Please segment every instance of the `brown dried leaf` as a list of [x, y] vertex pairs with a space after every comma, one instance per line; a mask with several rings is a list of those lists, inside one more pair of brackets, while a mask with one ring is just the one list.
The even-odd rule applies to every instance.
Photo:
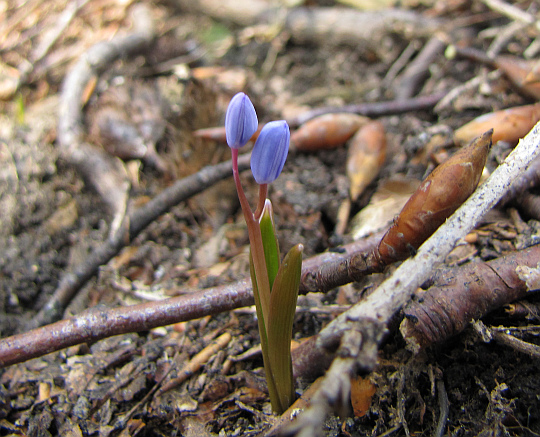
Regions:
[[476, 139], [467, 147], [461, 149], [445, 162], [436, 168], [422, 183], [418, 189], [405, 205], [399, 216], [380, 242], [375, 254], [383, 265], [405, 259], [415, 252], [418, 247], [472, 194], [479, 182], [491, 143], [492, 132], [491, 130]]
[[467, 144], [475, 138], [490, 129], [493, 129], [493, 143], [500, 141], [504, 141], [515, 144], [529, 132], [540, 119], [540, 103], [511, 108], [482, 115], [461, 127], [454, 133], [454, 139], [457, 144]]
[[540, 99], [540, 82], [532, 80], [530, 79], [534, 77], [538, 60], [526, 60], [513, 56], [502, 55], [496, 58], [494, 63], [497, 68], [501, 70], [516, 87], [525, 94], [535, 99]]
[[358, 130], [351, 140], [349, 147], [346, 171], [350, 182], [350, 198], [354, 202], [364, 190], [377, 176], [386, 158], [386, 137], [384, 127], [380, 121], [371, 121]]
[[355, 417], [363, 417], [369, 409], [373, 395], [376, 393], [376, 387], [368, 378], [357, 377], [351, 380], [351, 401]]
[[334, 113], [332, 114], [325, 114], [314, 118], [305, 123], [297, 130], [291, 134], [291, 143], [294, 149], [304, 151], [314, 151], [322, 149], [330, 149], [335, 148], [345, 143], [358, 129], [369, 121], [369, 119], [359, 115], [348, 113]]

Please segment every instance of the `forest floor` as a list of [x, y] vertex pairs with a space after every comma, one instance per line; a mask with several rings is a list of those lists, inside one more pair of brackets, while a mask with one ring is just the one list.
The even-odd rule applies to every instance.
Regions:
[[[325, 252], [342, 253], [342, 246], [385, 230], [422, 179], [456, 150], [454, 132], [474, 118], [493, 111], [534, 103], [539, 97], [518, 86], [494, 64], [451, 52], [468, 46], [495, 59], [501, 55], [538, 60], [540, 50], [539, 5], [533, 1], [513, 2], [510, 13], [480, 0], [405, 1], [399, 6], [364, 12], [333, 1], [281, 2], [278, 7], [268, 0], [143, 2], [152, 40], [135, 53], [123, 53], [83, 83], [80, 141], [97, 152], [78, 159], [76, 145], [61, 139], [60, 113], [68, 94], [65, 79], [81, 57], [97, 43], [128, 35], [135, 28], [132, 10], [142, 4], [102, 1], [32, 0], [1, 3], [0, 230], [0, 352], [9, 336], [95, 308], [120, 308], [214, 289], [249, 278], [249, 249], [247, 232], [231, 176], [222, 178], [197, 194], [188, 194], [117, 244], [118, 249], [92, 270], [60, 305], [58, 314], [50, 317], [42, 312], [71, 272], [91, 264], [95, 252], [113, 241], [127, 211], [129, 217], [185, 177], [231, 158], [225, 142], [206, 138], [198, 129], [223, 126], [227, 104], [236, 92], [246, 91], [256, 107], [260, 122], [286, 118], [294, 132], [313, 108], [366, 104], [366, 115], [383, 123], [386, 139], [386, 158], [375, 170], [375, 177], [350, 204], [350, 144], [301, 150], [293, 145], [281, 176], [269, 188], [282, 252], [302, 242], [305, 260]], [[255, 436], [264, 435], [280, 418], [272, 413], [264, 376], [255, 309], [249, 305], [225, 310], [216, 305], [199, 317], [78, 344], [0, 369], [0, 436]], [[376, 368], [353, 381], [352, 408], [345, 417], [330, 416], [321, 431], [326, 436], [467, 436], [540, 435], [540, 364], [538, 351], [539, 299], [533, 293], [523, 303], [496, 308], [481, 318], [485, 328], [519, 332], [530, 353], [481, 336], [469, 323], [461, 333], [414, 354], [398, 328], [403, 315], [397, 313], [380, 348]], [[540, 205], [534, 186], [527, 193], [534, 207], [522, 208], [521, 196], [491, 210], [445, 259], [442, 268], [497, 259], [539, 243]], [[398, 263], [359, 281], [330, 289], [300, 295], [293, 330], [293, 346], [316, 334], [336, 316], [368, 294], [395, 270]], [[494, 143], [484, 171], [487, 177], [505, 157], [517, 141]], [[257, 187], [248, 171], [241, 175], [248, 197], [255, 203]], [[540, 118], [538, 109], [530, 118], [505, 123], [525, 123], [527, 133]], [[297, 393], [309, 393], [312, 377], [298, 380]], [[378, 219], [369, 221], [356, 215], [367, 206]], [[117, 128], [125, 142], [119, 145], [110, 133]], [[396, 102], [412, 102], [410, 111], [397, 109]], [[434, 101], [414, 108], [418, 95]], [[313, 363], [314, 373], [325, 373], [321, 363]], [[393, 206], [383, 212], [382, 199], [390, 200]], [[389, 102], [380, 110], [369, 104]], [[179, 378], [164, 391], [165, 381]]]

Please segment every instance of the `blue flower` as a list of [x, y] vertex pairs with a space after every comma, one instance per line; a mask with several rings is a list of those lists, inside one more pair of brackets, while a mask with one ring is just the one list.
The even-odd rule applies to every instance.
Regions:
[[240, 92], [233, 97], [230, 102], [226, 113], [225, 120], [226, 137], [229, 147], [236, 149], [243, 147], [250, 139], [256, 131], [258, 126], [258, 121], [255, 109], [248, 96], [244, 93]]
[[282, 120], [267, 123], [261, 131], [255, 143], [251, 157], [251, 167], [254, 178], [258, 184], [267, 184], [274, 181], [278, 177], [282, 170], [288, 154], [290, 139], [290, 134], [289, 127], [286, 121]]

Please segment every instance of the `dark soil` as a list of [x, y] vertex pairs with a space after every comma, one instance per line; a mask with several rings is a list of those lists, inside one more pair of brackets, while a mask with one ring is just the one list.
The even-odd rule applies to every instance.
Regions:
[[[259, 436], [274, 423], [262, 368], [255, 310], [246, 308], [205, 318], [75, 346], [0, 370], [0, 436], [136, 436]], [[226, 106], [232, 94], [244, 88], [254, 102], [261, 121], [293, 117], [312, 107], [392, 100], [399, 78], [390, 81], [384, 77], [410, 43], [420, 49], [427, 39], [423, 36], [388, 33], [376, 48], [354, 43], [330, 44], [298, 43], [282, 34], [271, 40], [261, 29], [251, 28], [252, 36], [239, 26], [199, 13], [187, 12], [171, 4], [150, 4], [162, 41], [162, 58], [191, 55], [195, 49], [203, 55], [187, 62], [188, 76], [175, 76], [170, 69], [161, 73], [141, 74], [151, 55], [119, 61], [100, 77], [85, 110], [87, 133], [102, 107], [104, 94], [118, 83], [147, 82], [159, 93], [155, 109], [165, 128], [155, 148], [166, 169], [159, 169], [154, 158], [124, 159], [131, 184], [129, 208], [134, 210], [178, 179], [230, 157], [226, 145], [193, 137], [193, 130], [222, 125]], [[112, 214], [104, 201], [57, 149], [56, 131], [60, 84], [67, 71], [63, 62], [24, 84], [12, 98], [2, 103], [0, 125], [0, 338], [20, 333], [52, 296], [64, 274], [84, 262], [88, 254], [108, 238]], [[330, 417], [323, 432], [325, 436], [440, 435], [467, 436], [540, 435], [539, 359], [496, 343], [485, 344], [471, 327], [456, 338], [416, 355], [407, 351], [398, 330], [394, 329], [380, 352], [379, 366], [368, 378], [377, 388], [364, 417]], [[156, 220], [91, 279], [65, 310], [66, 317], [97, 305], [118, 306], [160, 299], [231, 282], [249, 276], [248, 239], [231, 178], [180, 204]], [[487, 77], [490, 68], [465, 59], [450, 60], [441, 53], [429, 66], [426, 79], [419, 84], [420, 94], [453, 89], [475, 77], [484, 77], [483, 87], [465, 90], [451, 106], [438, 114], [430, 110], [380, 117], [388, 137], [387, 160], [378, 177], [352, 207], [352, 215], [364, 208], [379, 185], [398, 174], [420, 180], [455, 148], [447, 142], [431, 150], [430, 140], [441, 131], [447, 136], [474, 117], [490, 111], [532, 102], [501, 78]], [[334, 234], [339, 208], [348, 197], [347, 146], [309, 153], [292, 152], [279, 179], [270, 188], [282, 252], [301, 241], [307, 258], [350, 241], [353, 229], [340, 236]], [[335, 308], [351, 305], [386, 277], [381, 274], [324, 294], [301, 295], [294, 327], [296, 341], [315, 334], [337, 314]], [[69, 47], [83, 49], [129, 24], [124, 7], [88, 3], [52, 49], [51, 55]], [[457, 1], [438, 7], [415, 2], [414, 11], [447, 20], [470, 20], [465, 37], [456, 39], [485, 51], [489, 46], [488, 30], [509, 24], [509, 19], [490, 11], [480, 2]], [[467, 260], [496, 258], [523, 245], [518, 227], [504, 207], [483, 222]], [[174, 388], [156, 396], [151, 391], [169, 369], [179, 375], [196, 354], [225, 333], [232, 335], [228, 342]], [[18, 67], [37, 43], [11, 9], [5, 14], [28, 40], [2, 49], [2, 64]], [[482, 320], [489, 325], [537, 327], [538, 320], [512, 319], [501, 309]], [[532, 30], [517, 32], [502, 51], [520, 55], [538, 34]], [[517, 208], [529, 233], [537, 238], [540, 222]], [[36, 2], [37, 27], [50, 28], [45, 3]], [[504, 155], [511, 146], [497, 145], [490, 156], [487, 168], [495, 168], [497, 154]], [[257, 187], [248, 172], [241, 177], [254, 203]], [[448, 399], [448, 422], [439, 427], [445, 395]], [[274, 63], [267, 61], [279, 38], [283, 41]], [[539, 9], [533, 2], [519, 2], [521, 9]], [[51, 11], [58, 14], [65, 2], [54, 2]], [[304, 391], [311, 381], [302, 381], [297, 390]], [[537, 334], [524, 339], [538, 345]]]

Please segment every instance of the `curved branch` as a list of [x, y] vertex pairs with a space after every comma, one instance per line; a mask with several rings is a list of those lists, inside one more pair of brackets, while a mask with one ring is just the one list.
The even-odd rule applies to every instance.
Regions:
[[[86, 342], [94, 342], [103, 338], [130, 332], [137, 332], [222, 312], [254, 304], [250, 281], [246, 279], [232, 284], [208, 289], [192, 294], [175, 297], [161, 301], [145, 303], [126, 307], [90, 309], [80, 314], [58, 322], [0, 340], [0, 367], [17, 363], [74, 345]], [[331, 259], [337, 263], [371, 251], [375, 248], [382, 234], [377, 234], [367, 239], [344, 246], [341, 253], [331, 252], [315, 256], [305, 261], [302, 274], [317, 270]], [[158, 215], [172, 205], [176, 204], [167, 193], [175, 190], [178, 195], [184, 191], [178, 183], [134, 213], [130, 233], [132, 238]], [[80, 270], [88, 277], [110, 255], [121, 246], [106, 242], [93, 256], [94, 262], [81, 266]], [[79, 276], [74, 275], [65, 278], [58, 290], [72, 291], [85, 281], [83, 273]], [[216, 168], [206, 168], [206, 179], [199, 174], [190, 178], [199, 180], [192, 185], [192, 189], [201, 189], [201, 179], [212, 180], [207, 175]], [[230, 161], [215, 167], [226, 168], [230, 173]], [[50, 311], [54, 310], [61, 303], [55, 300], [56, 306], [50, 304]], [[320, 289], [308, 289], [305, 285], [303, 291], [325, 291]], [[243, 165], [250, 165], [243, 156]]]
[[[101, 244], [86, 258], [85, 262], [77, 266], [73, 271], [64, 275], [53, 295], [48, 302], [26, 328], [31, 329], [54, 321], [61, 317], [62, 312], [76, 293], [97, 271], [100, 266], [105, 264], [111, 259], [153, 221], [176, 205], [220, 181], [232, 175], [230, 160], [216, 165], [205, 167], [196, 173], [178, 181], [173, 185], [167, 188], [143, 206], [127, 215], [125, 223], [127, 223], [129, 228], [126, 232], [116, 232], [112, 237]], [[241, 171], [249, 169], [249, 155], [242, 155], [237, 162]]]

